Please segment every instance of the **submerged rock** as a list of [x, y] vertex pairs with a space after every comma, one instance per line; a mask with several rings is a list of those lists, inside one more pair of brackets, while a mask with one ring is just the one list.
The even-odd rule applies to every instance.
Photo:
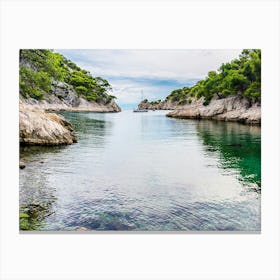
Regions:
[[19, 115], [19, 140], [21, 144], [34, 145], [50, 145], [71, 144], [77, 142], [77, 138], [74, 133], [71, 123], [66, 120], [61, 116], [57, 114], [44, 112], [44, 111], [26, 108], [23, 104], [20, 104]]

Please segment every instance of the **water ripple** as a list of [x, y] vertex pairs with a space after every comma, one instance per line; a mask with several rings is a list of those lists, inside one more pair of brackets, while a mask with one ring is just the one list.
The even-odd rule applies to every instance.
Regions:
[[179, 230], [196, 231], [255, 231], [261, 229], [260, 214], [261, 179], [260, 174], [260, 130], [236, 124], [210, 122], [206, 121], [180, 120], [166, 118], [162, 112], [151, 112], [145, 115], [123, 112], [119, 114], [65, 113], [65, 117], [72, 122], [78, 134], [79, 143], [66, 147], [40, 148], [27, 147], [21, 148], [21, 155], [27, 162], [26, 168], [20, 171], [20, 210], [30, 214], [30, 222], [32, 229], [43, 230], [76, 230], [83, 228], [90, 230], [114, 231], [118, 230], [135, 231], [175, 231]]

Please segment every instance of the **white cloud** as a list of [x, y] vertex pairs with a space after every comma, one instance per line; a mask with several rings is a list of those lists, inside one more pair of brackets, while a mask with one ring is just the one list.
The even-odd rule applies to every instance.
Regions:
[[[143, 89], [145, 98], [152, 100], [165, 98], [173, 89], [181, 87], [191, 82], [204, 78], [209, 71], [216, 70], [220, 67], [222, 63], [228, 62], [237, 57], [241, 52], [241, 50], [166, 50], [105, 50], [97, 50], [99, 49], [87, 50], [56, 50], [70, 59], [81, 67], [91, 72], [93, 76], [100, 76], [105, 78], [109, 81], [113, 88], [113, 95], [117, 96], [119, 103], [138, 103]], [[169, 83], [165, 81], [174, 81]]]
[[230, 61], [235, 58], [240, 54], [241, 50], [155, 50], [115, 50], [58, 50], [64, 54], [64, 55], [72, 57], [80, 66], [90, 70], [93, 75], [100, 75], [114, 77], [138, 77], [164, 79], [174, 79], [179, 80], [196, 79], [200, 79], [206, 76], [209, 71], [215, 70], [224, 62]]
[[163, 99], [168, 95], [169, 91], [165, 91], [163, 87], [158, 86], [143, 82], [142, 83], [127, 79], [126, 81], [116, 79], [116, 80], [112, 81], [111, 84], [113, 88], [113, 94], [118, 98], [118, 102], [122, 104], [126, 103], [127, 104], [133, 104], [138, 103], [141, 101], [142, 97], [142, 91], [143, 93], [143, 98], [147, 98], [150, 100], [159, 99]]

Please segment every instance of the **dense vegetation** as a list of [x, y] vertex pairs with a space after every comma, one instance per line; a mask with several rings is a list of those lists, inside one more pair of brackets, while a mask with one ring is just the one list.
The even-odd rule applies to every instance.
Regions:
[[28, 50], [20, 50], [20, 70], [19, 68], [20, 91], [21, 95], [26, 98], [31, 97], [39, 100], [44, 98], [45, 93], [50, 94], [52, 93], [52, 86], [55, 86], [59, 82], [65, 82], [74, 87], [74, 89], [79, 96], [101, 103], [108, 103], [116, 97], [108, 94], [111, 89], [111, 87], [107, 80], [99, 77], [94, 77], [87, 71], [82, 69], [59, 53], [56, 53], [50, 50], [36, 49]]
[[244, 49], [238, 58], [228, 63], [223, 64], [217, 71], [210, 71], [205, 79], [198, 81], [193, 87], [186, 87], [172, 91], [170, 95], [167, 96], [166, 101], [168, 100], [175, 101], [182, 105], [187, 103], [191, 103], [193, 98], [197, 98], [204, 97], [204, 105], [208, 105], [215, 93], [221, 98], [231, 95], [236, 95], [236, 94], [260, 101], [261, 97], [261, 50], [257, 49]]
[[161, 99], [154, 101], [149, 102], [148, 99], [145, 99], [141, 102], [146, 103], [150, 102], [149, 103], [149, 104], [154, 105], [156, 105], [160, 103], [161, 101]]

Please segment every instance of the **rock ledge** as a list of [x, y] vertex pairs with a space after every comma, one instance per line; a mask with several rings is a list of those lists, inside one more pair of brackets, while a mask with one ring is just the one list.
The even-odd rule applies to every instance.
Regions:
[[208, 119], [228, 121], [234, 121], [249, 124], [261, 124], [261, 107], [260, 103], [256, 102], [252, 103], [252, 101], [245, 97], [237, 96], [236, 95], [220, 99], [212, 99], [209, 105], [205, 106], [203, 104], [203, 99], [195, 101], [191, 104], [185, 105], [172, 111], [167, 114], [168, 117], [178, 118], [201, 119]]
[[41, 110], [38, 110], [27, 108], [22, 104], [20, 104], [19, 113], [19, 140], [20, 144], [27, 145], [52, 145], [71, 144], [77, 142], [77, 138], [74, 133], [72, 125], [60, 115], [52, 113], [48, 113]]

